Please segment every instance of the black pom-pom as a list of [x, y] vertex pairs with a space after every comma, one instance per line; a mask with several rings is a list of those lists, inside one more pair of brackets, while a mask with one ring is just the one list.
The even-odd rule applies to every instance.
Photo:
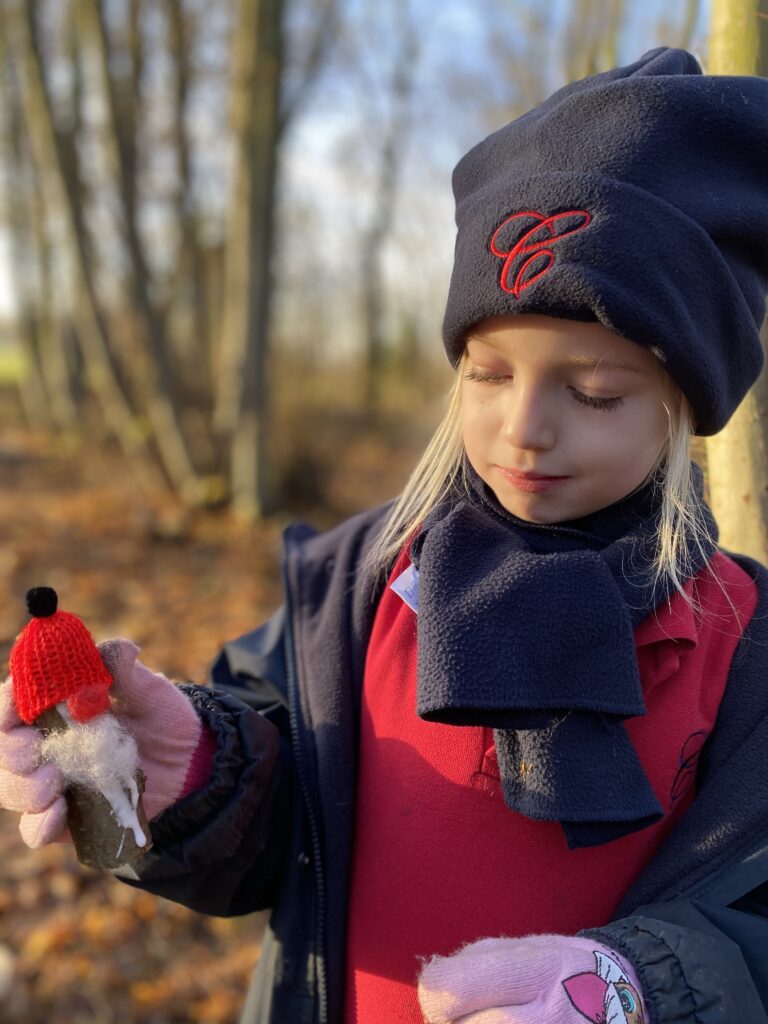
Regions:
[[52, 615], [56, 612], [58, 600], [55, 590], [49, 587], [37, 587], [29, 590], [26, 595], [26, 600], [28, 609], [31, 615], [35, 617], [47, 617]]

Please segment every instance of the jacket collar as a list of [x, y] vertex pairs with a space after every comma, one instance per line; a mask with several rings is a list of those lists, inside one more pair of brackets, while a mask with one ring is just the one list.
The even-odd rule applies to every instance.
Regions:
[[[646, 663], [643, 678], [643, 687], [645, 695], [655, 686], [667, 679], [678, 670], [681, 655], [698, 647], [700, 628], [694, 611], [677, 590], [670, 599], [663, 602], [633, 630], [636, 649], [651, 648], [651, 658]], [[693, 580], [687, 580], [683, 588], [688, 596], [692, 596]]]
[[[666, 643], [682, 644], [684, 650], [690, 650], [698, 646], [699, 632], [695, 612], [679, 592], [675, 591], [668, 601], [663, 602], [634, 629], [636, 647], [640, 647], [653, 644]], [[682, 587], [688, 596], [692, 597], [693, 581], [689, 578]]]

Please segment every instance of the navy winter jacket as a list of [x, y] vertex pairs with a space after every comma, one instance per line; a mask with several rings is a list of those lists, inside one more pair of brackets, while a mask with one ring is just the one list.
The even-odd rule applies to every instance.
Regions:
[[[242, 1024], [339, 1024], [343, 1019], [346, 931], [353, 830], [359, 714], [365, 653], [379, 592], [355, 570], [382, 524], [390, 504], [356, 516], [324, 534], [296, 524], [284, 532], [284, 604], [266, 625], [226, 645], [212, 669], [211, 687], [183, 687], [219, 741], [210, 784], [174, 805], [151, 824], [154, 847], [132, 868], [115, 872], [122, 880], [204, 913], [228, 916], [272, 908], [263, 948], [243, 1012]], [[627, 893], [611, 924], [583, 933], [619, 950], [632, 962], [641, 981], [652, 1024], [768, 1024], [768, 570], [750, 558], [725, 552], [756, 580], [760, 594], [756, 611], [736, 650], [717, 722], [699, 760], [697, 798], [659, 851]]]

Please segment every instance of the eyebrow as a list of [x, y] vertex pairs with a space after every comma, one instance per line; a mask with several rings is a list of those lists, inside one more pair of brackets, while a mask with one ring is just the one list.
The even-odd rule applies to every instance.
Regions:
[[568, 365], [574, 365], [597, 369], [602, 368], [623, 370], [640, 374], [646, 373], [640, 368], [618, 360], [598, 359], [583, 353], [575, 353], [568, 361]]
[[[644, 375], [646, 371], [640, 368], [617, 359], [611, 360], [604, 358], [595, 359], [592, 355], [581, 352], [575, 352], [561, 365], [576, 366], [591, 369], [598, 369], [602, 368], [619, 370]], [[501, 356], [505, 356], [493, 342], [473, 335], [469, 337], [467, 341], [475, 341], [489, 346], [497, 350]]]

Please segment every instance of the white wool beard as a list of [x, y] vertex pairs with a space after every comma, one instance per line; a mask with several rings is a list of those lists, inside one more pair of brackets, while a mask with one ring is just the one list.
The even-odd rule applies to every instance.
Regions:
[[66, 780], [102, 792], [118, 786], [124, 789], [129, 787], [129, 781], [134, 779], [139, 765], [139, 754], [134, 738], [111, 713], [104, 713], [83, 724], [64, 714], [70, 726], [65, 730], [50, 733], [42, 740], [40, 750], [42, 758], [55, 762]]

